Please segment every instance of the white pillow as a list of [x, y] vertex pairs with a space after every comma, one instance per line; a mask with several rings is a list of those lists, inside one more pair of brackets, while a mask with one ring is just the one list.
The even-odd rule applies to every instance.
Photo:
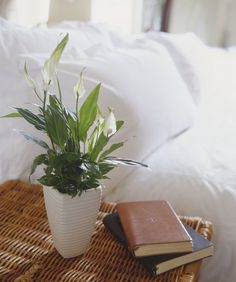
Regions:
[[212, 120], [214, 123], [215, 115], [219, 116], [219, 111], [224, 112], [235, 111], [236, 100], [235, 96], [236, 90], [236, 82], [235, 78], [236, 66], [236, 52], [235, 48], [226, 49], [224, 48], [210, 47], [204, 44], [197, 36], [192, 33], [178, 34], [171, 34], [151, 32], [145, 36], [163, 44], [168, 50], [180, 73], [192, 94], [194, 99], [199, 105], [199, 113], [204, 122]]
[[61, 28], [59, 27], [54, 29], [40, 28], [30, 28], [19, 26], [1, 18], [0, 19], [0, 94], [3, 92], [10, 91], [12, 84], [12, 80], [9, 84], [9, 78], [14, 75], [17, 79], [16, 84], [21, 81], [21, 74], [16, 70], [17, 66], [17, 58], [19, 54], [36, 53], [51, 53], [59, 41], [61, 32], [62, 34], [69, 33], [70, 40], [64, 52], [64, 55], [73, 59], [73, 52], [75, 51], [86, 49], [98, 43], [102, 43], [110, 48], [114, 45], [110, 39], [108, 30], [104, 29], [102, 30], [100, 26], [95, 24], [81, 24], [80, 28], [76, 30]]
[[197, 36], [192, 33], [176, 34], [172, 34], [156, 32], [150, 32], [146, 34], [145, 33], [144, 37], [154, 40], [163, 45], [168, 51], [171, 57], [175, 63], [178, 70], [186, 84], [194, 100], [197, 104], [200, 102], [201, 96], [201, 87], [199, 79], [199, 64], [201, 60], [203, 50], [205, 45]]
[[[101, 28], [91, 24], [87, 25], [83, 24], [79, 30], [72, 30], [60, 28], [56, 29], [28, 28], [19, 26], [0, 18], [0, 95], [7, 95], [8, 92], [12, 92], [19, 87], [23, 80], [22, 75], [17, 68], [17, 58], [20, 54], [37, 53], [44, 53], [48, 54], [52, 52], [59, 40], [61, 32], [62, 33], [68, 32], [70, 39], [68, 44], [65, 50], [64, 55], [73, 59], [73, 54], [74, 50], [82, 50], [101, 42], [110, 48], [113, 44], [105, 30], [102, 32]], [[23, 95], [21, 98], [24, 101]], [[14, 85], [12, 82], [14, 79]]]
[[95, 24], [81, 24], [79, 29], [75, 30], [67, 28], [58, 27], [53, 29], [43, 28], [28, 28], [17, 25], [0, 18], [0, 54], [2, 63], [9, 65], [9, 62], [13, 62], [20, 53], [36, 52], [44, 52], [46, 53], [51, 52], [58, 42], [61, 33], [69, 33], [70, 39], [64, 54], [72, 54], [74, 48], [79, 49], [86, 49], [93, 45], [101, 42], [106, 45], [110, 47], [113, 45], [109, 37], [109, 31]]
[[97, 23], [95, 24], [91, 22], [70, 21], [63, 21], [58, 23], [57, 23], [49, 27], [52, 28], [67, 30], [71, 30], [78, 31], [82, 28], [83, 30], [87, 29], [91, 30], [92, 29], [96, 32], [101, 36], [102, 34], [103, 38], [103, 39], [102, 43], [107, 46], [111, 45], [116, 47], [120, 47], [122, 48], [128, 45], [131, 40], [132, 42], [133, 38], [137, 37], [137, 34], [132, 34], [120, 33], [112, 31], [105, 23]]
[[39, 53], [44, 53], [49, 55], [58, 43], [61, 33], [69, 32], [70, 39], [63, 55], [74, 60], [74, 52], [76, 53], [80, 50], [86, 49], [96, 44], [101, 42], [109, 48], [111, 48], [112, 43], [105, 29], [103, 30], [98, 26], [91, 24], [85, 25], [84, 23], [79, 30], [52, 29], [34, 28], [27, 28], [19, 26], [0, 18], [0, 94], [2, 106], [5, 110], [6, 106], [12, 105], [12, 102], [17, 102], [14, 96], [15, 91], [17, 91], [21, 102], [28, 102], [28, 95], [25, 95], [25, 90], [24, 88], [26, 84], [22, 75], [22, 67], [20, 73], [18, 69], [18, 57], [20, 54]]

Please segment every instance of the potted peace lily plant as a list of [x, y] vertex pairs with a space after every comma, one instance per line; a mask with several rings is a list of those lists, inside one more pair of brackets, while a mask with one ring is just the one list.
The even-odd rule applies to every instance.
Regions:
[[[38, 155], [32, 163], [31, 174], [35, 172], [37, 167], [42, 165], [44, 173], [38, 180], [43, 186], [45, 205], [55, 247], [62, 256], [66, 258], [73, 257], [81, 254], [86, 250], [93, 232], [101, 198], [101, 180], [107, 178], [107, 173], [120, 164], [129, 165], [144, 165], [135, 161], [109, 156], [112, 152], [123, 146], [124, 142], [110, 144], [114, 135], [124, 124], [122, 120], [117, 121], [111, 109], [105, 119], [99, 107], [98, 102], [100, 83], [93, 89], [81, 105], [80, 100], [85, 91], [83, 84], [83, 72], [80, 73], [80, 77], [74, 88], [75, 96], [75, 108], [73, 112], [63, 104], [60, 83], [57, 77], [56, 69], [63, 51], [68, 41], [68, 34], [60, 42], [50, 56], [45, 62], [42, 71], [43, 90], [38, 89], [35, 82], [28, 73], [26, 64], [24, 70], [26, 79], [39, 101], [35, 112], [25, 108], [16, 108], [16, 112], [9, 114], [3, 117], [22, 118], [46, 135], [48, 142], [40, 139], [25, 131], [16, 130], [26, 138], [33, 141], [45, 149], [45, 153]], [[54, 94], [50, 93], [50, 87], [53, 82], [57, 86]]]

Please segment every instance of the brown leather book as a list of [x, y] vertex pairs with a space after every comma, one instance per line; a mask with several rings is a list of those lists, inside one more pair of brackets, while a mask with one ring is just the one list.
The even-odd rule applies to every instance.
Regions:
[[118, 203], [116, 207], [119, 215], [122, 227], [127, 239], [129, 248], [135, 257], [139, 257], [162, 254], [177, 253], [183, 253], [192, 252], [192, 240], [185, 228], [168, 202], [163, 200], [155, 201], [142, 201]]

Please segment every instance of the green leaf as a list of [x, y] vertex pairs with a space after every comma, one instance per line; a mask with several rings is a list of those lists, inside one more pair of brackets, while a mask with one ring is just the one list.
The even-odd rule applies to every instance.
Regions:
[[45, 121], [43, 117], [41, 115], [41, 117], [33, 113], [27, 109], [20, 108], [16, 108], [16, 109], [21, 116], [27, 121], [31, 124], [37, 129], [41, 131], [45, 131]]
[[90, 156], [92, 161], [95, 161], [97, 158], [99, 154], [107, 144], [109, 140], [109, 137], [106, 137], [103, 132], [102, 132], [99, 137], [97, 142], [96, 143], [96, 144], [93, 149]]
[[31, 169], [30, 176], [34, 173], [37, 167], [38, 166], [44, 163], [45, 165], [45, 163], [48, 159], [48, 158], [47, 154], [40, 154], [42, 155], [38, 155], [34, 160], [32, 164]]
[[8, 114], [0, 117], [1, 118], [15, 118], [22, 117], [20, 113], [18, 112], [15, 112]]
[[105, 174], [106, 174], [116, 167], [118, 165], [102, 162], [98, 164], [99, 166], [99, 168], [103, 176], [103, 179]]
[[65, 162], [65, 161], [69, 162], [73, 162], [78, 160], [79, 158], [80, 160], [80, 155], [76, 154], [78, 153], [71, 152], [68, 152], [64, 153], [58, 156], [59, 157], [61, 162]]
[[60, 103], [62, 103], [62, 93], [60, 83], [58, 77], [56, 77], [57, 84], [57, 88], [58, 90]]
[[46, 149], [49, 149], [49, 145], [48, 147], [47, 143], [40, 139], [32, 135], [32, 134], [19, 129], [15, 129], [13, 130], [21, 134], [28, 140], [30, 140], [37, 144]]
[[148, 167], [147, 165], [140, 162], [135, 161], [133, 160], [120, 158], [114, 157], [108, 157], [104, 159], [104, 163], [105, 162], [116, 165], [120, 164], [124, 165], [133, 166], [137, 166]]
[[91, 153], [96, 143], [96, 139], [97, 139], [99, 135], [98, 133], [99, 129], [97, 125], [92, 133], [89, 138], [88, 143], [88, 147], [87, 152], [90, 153]]
[[91, 175], [93, 175], [97, 177], [99, 177], [101, 174], [98, 164], [94, 162], [85, 162], [81, 164], [81, 168], [87, 173]]
[[46, 130], [51, 139], [52, 139], [53, 143], [57, 144], [63, 150], [68, 138], [66, 121], [59, 110], [55, 108], [54, 108], [50, 105], [48, 105], [46, 110], [45, 112]]
[[76, 115], [72, 112], [71, 112], [66, 109], [64, 109], [64, 113], [68, 128], [69, 132], [71, 132], [67, 134], [70, 134], [70, 138], [68, 138], [68, 142], [67, 142], [69, 146], [68, 147], [74, 146], [73, 147], [73, 151], [78, 152], [80, 151], [79, 137], [79, 133], [77, 129], [77, 120]]
[[87, 133], [89, 129], [94, 122], [96, 118], [97, 114], [98, 107], [97, 105], [99, 93], [101, 85], [102, 84], [98, 84], [91, 92], [81, 107], [79, 113], [80, 125], [80, 136], [81, 140], [85, 143], [87, 138]]
[[111, 178], [105, 175], [103, 175], [102, 179], [110, 180]]
[[49, 186], [54, 186], [58, 185], [58, 183], [62, 180], [58, 177], [53, 175], [45, 175], [38, 179], [38, 180], [42, 185]]
[[60, 102], [56, 96], [57, 95], [50, 94], [49, 97], [49, 102], [50, 106], [61, 113], [62, 111], [61, 103]]
[[50, 151], [49, 153], [49, 157], [48, 162], [49, 166], [53, 167], [54, 171], [54, 173], [58, 175], [64, 179], [67, 179], [78, 180], [82, 171], [81, 165], [82, 163], [81, 159], [79, 154], [71, 152], [61, 153], [55, 153], [54, 151]]
[[88, 143], [88, 152], [91, 153], [95, 146], [97, 142], [99, 137], [103, 131], [104, 129], [105, 123], [104, 119], [103, 121], [100, 121], [102, 122], [97, 124], [99, 125], [97, 125], [92, 133], [89, 138]]
[[124, 142], [119, 142], [121, 143], [118, 143], [111, 145], [111, 147], [107, 150], [103, 152], [99, 158], [99, 159], [103, 159], [104, 158], [111, 153], [124, 145]]
[[117, 130], [116, 132], [123, 126], [124, 122], [125, 121], [120, 120], [116, 122], [116, 126]]
[[[90, 146], [89, 147], [90, 151], [92, 147], [91, 156], [91, 160], [95, 161], [104, 148], [112, 137], [112, 136], [109, 137], [105, 136], [103, 132], [101, 133], [100, 134], [98, 139], [93, 145], [93, 149], [91, 144]], [[104, 157], [122, 146], [123, 146], [124, 142], [120, 142], [122, 143], [113, 144], [108, 150], [103, 153], [102, 154], [101, 158], [105, 158]], [[124, 123], [123, 121], [116, 121], [117, 131], [121, 128]], [[103, 122], [103, 126], [104, 128], [104, 124]], [[92, 139], [91, 141], [93, 141]]]
[[79, 153], [80, 151], [79, 134], [77, 128], [77, 122], [75, 114], [72, 112], [71, 112], [64, 108], [64, 117], [66, 121], [67, 131], [67, 142], [65, 147], [65, 151], [70, 152], [74, 152]]

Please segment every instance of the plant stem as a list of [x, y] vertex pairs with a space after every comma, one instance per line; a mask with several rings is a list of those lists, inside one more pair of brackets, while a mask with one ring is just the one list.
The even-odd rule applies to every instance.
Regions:
[[36, 88], [33, 89], [33, 90], [36, 95], [41, 102], [43, 102], [42, 98], [41, 98], [37, 92]]
[[[46, 104], [47, 96], [48, 92], [45, 88], [44, 90], [44, 94], [43, 105], [43, 114], [45, 117]], [[56, 149], [50, 134], [51, 133], [47, 131], [48, 136], [49, 136], [53, 150], [54, 150], [55, 153], [56, 151]], [[46, 131], [47, 129], [47, 123], [45, 118], [46, 127]]]
[[53, 150], [54, 150], [55, 153], [56, 151], [56, 149], [51, 137], [49, 136]]
[[44, 90], [44, 94], [43, 105], [43, 112], [45, 112], [46, 103], [47, 95], [47, 90]]
[[77, 137], [75, 141], [77, 145], [77, 149], [79, 153], [80, 151], [80, 144], [78, 140], [79, 140], [79, 95], [77, 95], [76, 98], [76, 128], [77, 134], [76, 138]]
[[79, 96], [77, 94], [76, 99], [76, 113], [77, 121], [79, 118], [78, 105], [79, 100]]
[[62, 96], [60, 84], [57, 76], [56, 77], [57, 85], [59, 94], [59, 98], [61, 105], [62, 103]]

